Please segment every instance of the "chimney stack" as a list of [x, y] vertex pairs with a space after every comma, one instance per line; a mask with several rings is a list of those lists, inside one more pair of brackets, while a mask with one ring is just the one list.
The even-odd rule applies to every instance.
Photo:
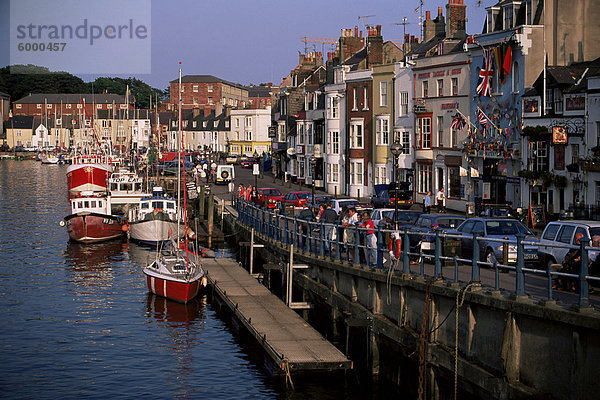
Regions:
[[376, 27], [370, 28], [369, 32], [369, 36], [367, 37], [367, 41], [368, 63], [367, 68], [373, 65], [378, 65], [383, 63], [383, 39], [381, 35], [381, 25], [377, 25]]
[[448, 21], [446, 28], [446, 37], [449, 38], [462, 39], [466, 38], [466, 6], [463, 2], [463, 0], [449, 0], [446, 6], [446, 14]]

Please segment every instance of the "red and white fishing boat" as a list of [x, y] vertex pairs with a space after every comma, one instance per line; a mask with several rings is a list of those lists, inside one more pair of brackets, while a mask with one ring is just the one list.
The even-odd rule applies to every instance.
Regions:
[[[185, 250], [179, 249], [178, 240], [173, 239], [169, 242], [170, 246], [168, 250], [160, 249], [155, 260], [144, 268], [148, 289], [155, 294], [182, 303], [187, 303], [195, 297], [202, 286], [206, 286], [207, 280], [204, 271], [201, 266], [199, 256], [188, 251], [188, 236], [184, 234], [185, 240]], [[187, 205], [185, 194], [183, 212], [177, 214], [178, 218], [183, 217], [185, 232], [187, 231]], [[180, 90], [179, 104], [179, 130], [181, 146], [180, 151], [183, 146], [183, 135], [181, 129], [181, 92]], [[185, 164], [183, 174], [178, 171], [178, 196], [181, 192], [181, 175], [185, 176]], [[181, 68], [179, 74], [179, 87], [181, 87]], [[179, 164], [182, 156], [178, 156]], [[185, 181], [182, 186], [185, 188]], [[181, 229], [178, 223], [177, 228]]]
[[126, 224], [126, 219], [121, 217], [111, 215], [109, 202], [105, 194], [89, 192], [81, 192], [74, 198], [70, 200], [72, 213], [64, 218], [60, 225], [67, 227], [67, 231], [71, 240], [82, 243], [95, 243], [114, 239], [122, 237], [127, 229]]
[[76, 197], [78, 193], [91, 191], [92, 192], [107, 192], [108, 188], [108, 181], [113, 171], [113, 167], [109, 156], [101, 155], [78, 155], [73, 158], [71, 164], [67, 169], [67, 181], [70, 198]]

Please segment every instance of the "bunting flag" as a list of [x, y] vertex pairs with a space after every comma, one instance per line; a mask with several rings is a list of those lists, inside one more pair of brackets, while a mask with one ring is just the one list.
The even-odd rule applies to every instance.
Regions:
[[478, 121], [482, 127], [487, 128], [487, 127], [490, 123], [489, 119], [487, 117], [483, 111], [479, 108], [477, 108], [478, 117]]
[[483, 49], [483, 64], [479, 74], [478, 82], [476, 90], [479, 96], [491, 96], [491, 82], [493, 74], [492, 57], [492, 50], [487, 50]]
[[464, 127], [466, 123], [463, 117], [458, 113], [453, 116], [453, 120], [450, 126], [453, 130], [462, 130]]
[[472, 167], [470, 167], [470, 173], [471, 177], [479, 177], [479, 171], [476, 169]]
[[500, 44], [500, 45], [494, 48], [493, 47], [494, 56], [498, 72], [498, 76], [500, 83], [504, 83], [505, 79], [503, 67], [503, 55], [502, 44]]
[[509, 43], [504, 43], [503, 46], [503, 68], [502, 68], [505, 75], [509, 75], [511, 73], [512, 63], [512, 49]]
[[464, 168], [461, 165], [459, 168], [459, 173], [461, 177], [465, 177], [468, 176], [468, 170]]

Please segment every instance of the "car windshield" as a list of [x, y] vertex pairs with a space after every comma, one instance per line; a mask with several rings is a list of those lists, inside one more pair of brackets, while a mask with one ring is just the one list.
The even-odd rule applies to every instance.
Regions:
[[534, 235], [525, 225], [518, 221], [509, 221], [486, 221], [486, 229], [488, 235], [515, 235], [521, 233], [527, 235]]
[[267, 196], [281, 195], [281, 192], [277, 189], [267, 189], [263, 191], [263, 194]]
[[347, 200], [345, 201], [339, 201], [339, 206], [342, 207], [347, 206], [345, 207], [354, 206], [360, 203], [356, 200]]
[[405, 200], [411, 198], [412, 194], [410, 191], [396, 190], [390, 190], [389, 193], [389, 197], [392, 198], [397, 198], [401, 200]]
[[[398, 212], [397, 222], [405, 222], [412, 223], [416, 222], [416, 221], [420, 215], [419, 213], [407, 212]], [[383, 214], [382, 218], [389, 219], [391, 220], [394, 214], [394, 210], [388, 210], [381, 213]]]
[[455, 228], [459, 226], [464, 220], [465, 219], [455, 218], [438, 218], [436, 222], [439, 227], [442, 228]]
[[309, 199], [307, 198], [311, 197], [311, 193], [298, 193], [297, 196], [299, 199]]

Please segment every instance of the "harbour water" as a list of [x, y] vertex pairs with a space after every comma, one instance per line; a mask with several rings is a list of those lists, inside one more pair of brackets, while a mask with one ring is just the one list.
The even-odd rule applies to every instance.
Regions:
[[[297, 377], [295, 391], [288, 390], [280, 380], [270, 378], [261, 365], [263, 354], [252, 342], [236, 332], [229, 320], [218, 311], [206, 295], [187, 305], [179, 305], [148, 294], [141, 268], [153, 254], [151, 249], [120, 240], [87, 246], [69, 242], [65, 228], [58, 226], [61, 219], [69, 213], [65, 176], [66, 166], [44, 165], [34, 161], [0, 160], [0, 391], [2, 399], [111, 398], [131, 398], [146, 394], [149, 398], [246, 399], [355, 399], [388, 398], [383, 392], [361, 384], [347, 375]], [[231, 256], [231, 250], [226, 247], [218, 252], [221, 256]]]

